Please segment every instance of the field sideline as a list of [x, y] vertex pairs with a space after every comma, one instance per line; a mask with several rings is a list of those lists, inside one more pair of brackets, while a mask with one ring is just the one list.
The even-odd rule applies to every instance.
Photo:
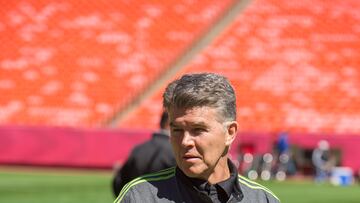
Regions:
[[[111, 171], [74, 170], [23, 169], [17, 170], [0, 168], [0, 203], [20, 203], [24, 202], [31, 203], [77, 203], [81, 202], [94, 203], [98, 203], [113, 202], [114, 199], [111, 192], [111, 179], [112, 175]], [[267, 182], [259, 182], [263, 185], [269, 188], [280, 198], [282, 203], [352, 203], [358, 203], [360, 199], [360, 185], [355, 185], [348, 187], [336, 187], [329, 184], [316, 185], [310, 180], [298, 181], [293, 181], [277, 182], [273, 181]]]

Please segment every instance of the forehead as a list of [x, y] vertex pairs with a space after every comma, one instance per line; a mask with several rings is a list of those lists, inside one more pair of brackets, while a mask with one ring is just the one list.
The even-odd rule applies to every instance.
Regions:
[[218, 109], [212, 107], [204, 106], [200, 106], [202, 107], [181, 108], [173, 108], [169, 110], [169, 115], [171, 123], [173, 124], [185, 122], [186, 123], [207, 123], [216, 121], [219, 122], [220, 118], [219, 116]]

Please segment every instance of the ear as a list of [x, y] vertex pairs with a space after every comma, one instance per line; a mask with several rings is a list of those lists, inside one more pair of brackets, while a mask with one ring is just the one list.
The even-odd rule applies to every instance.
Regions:
[[230, 121], [232, 122], [227, 122], [226, 125], [226, 129], [227, 131], [225, 141], [226, 146], [230, 146], [235, 139], [237, 134], [238, 128], [238, 123], [235, 121]]

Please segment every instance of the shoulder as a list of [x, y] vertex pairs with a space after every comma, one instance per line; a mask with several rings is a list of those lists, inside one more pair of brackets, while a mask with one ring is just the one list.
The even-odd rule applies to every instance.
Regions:
[[[152, 195], [156, 193], [156, 191], [160, 188], [157, 188], [158, 186], [163, 185], [166, 187], [166, 182], [175, 176], [175, 167], [172, 167], [167, 169], [159, 171], [159, 172], [147, 174], [139, 177], [131, 181], [124, 186], [121, 191], [114, 203], [127, 202], [132, 199], [132, 202], [142, 202], [142, 199]], [[126, 200], [128, 201], [123, 201]]]
[[153, 151], [154, 150], [154, 146], [151, 140], [149, 140], [145, 142], [135, 146], [132, 150], [131, 154], [134, 156], [142, 155], [147, 152], [149, 151]]
[[240, 175], [238, 175], [238, 179], [241, 189], [242, 189], [245, 196], [248, 195], [253, 197], [251, 198], [259, 199], [264, 198], [268, 201], [266, 202], [272, 202], [276, 203], [281, 201], [280, 200], [271, 190], [260, 184], [256, 182], [250, 180]]

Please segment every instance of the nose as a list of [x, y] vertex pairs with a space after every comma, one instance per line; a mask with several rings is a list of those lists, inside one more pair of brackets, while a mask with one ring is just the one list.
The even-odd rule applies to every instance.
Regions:
[[181, 144], [182, 146], [187, 148], [188, 147], [192, 147], [194, 146], [194, 142], [193, 137], [189, 132], [185, 131], [182, 138]]

